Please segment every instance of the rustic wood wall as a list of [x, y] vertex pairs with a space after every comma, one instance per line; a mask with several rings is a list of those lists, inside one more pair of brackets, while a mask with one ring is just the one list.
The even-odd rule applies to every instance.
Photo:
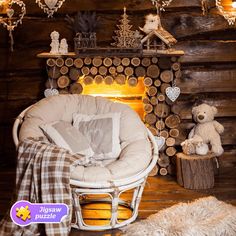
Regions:
[[[222, 16], [218, 15], [214, 6], [214, 0], [209, 0], [210, 14], [202, 17], [201, 0], [174, 0], [162, 15], [163, 24], [179, 41], [176, 48], [184, 50], [186, 55], [182, 57], [183, 77], [178, 82], [183, 94], [173, 107], [173, 111], [179, 114], [183, 121], [181, 125], [182, 129], [182, 138], [186, 135], [187, 129], [191, 127], [192, 123], [190, 110], [193, 104], [203, 101], [216, 106], [220, 110], [217, 118], [225, 127], [223, 138], [225, 153], [221, 159], [222, 166], [236, 166], [236, 92], [236, 26], [230, 27], [227, 22]], [[64, 18], [66, 14], [72, 15], [79, 10], [96, 10], [101, 20], [98, 36], [99, 46], [109, 45], [115, 26], [125, 3], [131, 22], [135, 28], [143, 25], [143, 16], [148, 13], [155, 12], [150, 0], [111, 0], [107, 1], [95, 0], [86, 0], [66, 1], [53, 19], [49, 19], [32, 0], [26, 0], [27, 14], [22, 24], [14, 32], [15, 43], [13, 54], [9, 50], [9, 40], [7, 32], [4, 28], [0, 27], [0, 166], [13, 165], [15, 161], [15, 153], [11, 135], [11, 129], [15, 118], [21, 110], [43, 97], [44, 84], [46, 77], [44, 62], [36, 57], [37, 53], [49, 50], [50, 39], [49, 35], [51, 31], [56, 30], [60, 32], [62, 37], [66, 37], [73, 51], [73, 35], [67, 27]]]

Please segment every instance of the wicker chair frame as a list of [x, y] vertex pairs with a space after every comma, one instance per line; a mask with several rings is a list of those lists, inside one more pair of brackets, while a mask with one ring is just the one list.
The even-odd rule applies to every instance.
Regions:
[[[143, 191], [148, 175], [155, 166], [158, 159], [158, 147], [156, 143], [155, 139], [151, 132], [147, 129], [149, 139], [152, 145], [152, 158], [147, 168], [146, 168], [133, 176], [122, 179], [109, 181], [110, 182], [99, 182], [97, 183], [80, 181], [73, 179], [70, 180], [72, 190], [72, 194], [74, 205], [73, 205], [75, 212], [75, 223], [73, 223], [72, 227], [77, 228], [81, 230], [104, 230], [117, 228], [122, 227], [131, 223], [137, 218], [138, 214], [138, 210], [142, 195]], [[86, 224], [83, 218], [82, 211], [82, 205], [94, 202], [109, 202], [111, 205], [111, 217], [108, 225], [90, 225]], [[14, 143], [17, 149], [19, 142], [18, 134], [22, 123], [23, 123], [25, 114], [33, 105], [24, 110], [20, 114], [16, 119], [14, 123], [12, 131]], [[124, 206], [130, 209], [132, 213], [131, 217], [123, 221], [122, 222], [118, 221], [118, 206]], [[121, 200], [120, 198], [121, 194], [133, 188], [133, 194], [131, 202]], [[85, 197], [90, 194], [97, 195], [106, 194], [111, 198], [109, 199], [105, 198], [101, 200], [101, 198], [89, 200]]]

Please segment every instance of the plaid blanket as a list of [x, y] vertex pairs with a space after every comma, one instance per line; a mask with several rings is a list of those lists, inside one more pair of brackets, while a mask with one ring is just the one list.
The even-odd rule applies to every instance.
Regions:
[[32, 224], [25, 227], [21, 227], [13, 223], [8, 212], [0, 224], [0, 235], [11, 236], [46, 235], [51, 235], [55, 236], [59, 235], [61, 236], [68, 235], [70, 231], [70, 226], [72, 215], [72, 194], [70, 186], [70, 173], [76, 165], [85, 165], [87, 162], [86, 158], [78, 155], [72, 155], [66, 150], [49, 143], [42, 139], [38, 140], [27, 139], [20, 143], [18, 150], [18, 160], [16, 180], [16, 197], [15, 201], [26, 200], [32, 203], [63, 203], [68, 205], [70, 214], [61, 223], [37, 224]]

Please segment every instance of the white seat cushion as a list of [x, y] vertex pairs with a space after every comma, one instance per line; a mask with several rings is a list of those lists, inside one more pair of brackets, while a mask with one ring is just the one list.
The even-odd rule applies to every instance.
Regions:
[[59, 120], [70, 122], [72, 122], [73, 114], [78, 113], [89, 115], [96, 114], [116, 113], [117, 112], [121, 114], [120, 123], [120, 142], [122, 151], [118, 159], [111, 163], [104, 163], [105, 167], [94, 166], [86, 167], [80, 166], [76, 167], [70, 178], [86, 181], [94, 182], [107, 181], [128, 177], [136, 174], [148, 166], [151, 159], [151, 146], [148, 137], [146, 127], [140, 119], [136, 112], [132, 110], [129, 106], [119, 103], [115, 103], [101, 97], [94, 97], [86, 95], [59, 95], [43, 99], [37, 103], [26, 113], [25, 118], [20, 130], [19, 139], [23, 140], [28, 137], [36, 137], [45, 136], [39, 126], [43, 124]]

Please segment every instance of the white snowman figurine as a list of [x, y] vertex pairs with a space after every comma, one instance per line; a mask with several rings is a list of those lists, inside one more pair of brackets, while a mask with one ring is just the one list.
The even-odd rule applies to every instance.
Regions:
[[60, 36], [58, 32], [57, 31], [53, 31], [50, 35], [51, 39], [51, 45], [50, 43], [51, 49], [50, 53], [53, 54], [58, 54], [59, 52], [59, 36]]
[[63, 39], [61, 39], [59, 50], [59, 53], [62, 54], [67, 54], [68, 52], [68, 46], [67, 41], [64, 37]]

